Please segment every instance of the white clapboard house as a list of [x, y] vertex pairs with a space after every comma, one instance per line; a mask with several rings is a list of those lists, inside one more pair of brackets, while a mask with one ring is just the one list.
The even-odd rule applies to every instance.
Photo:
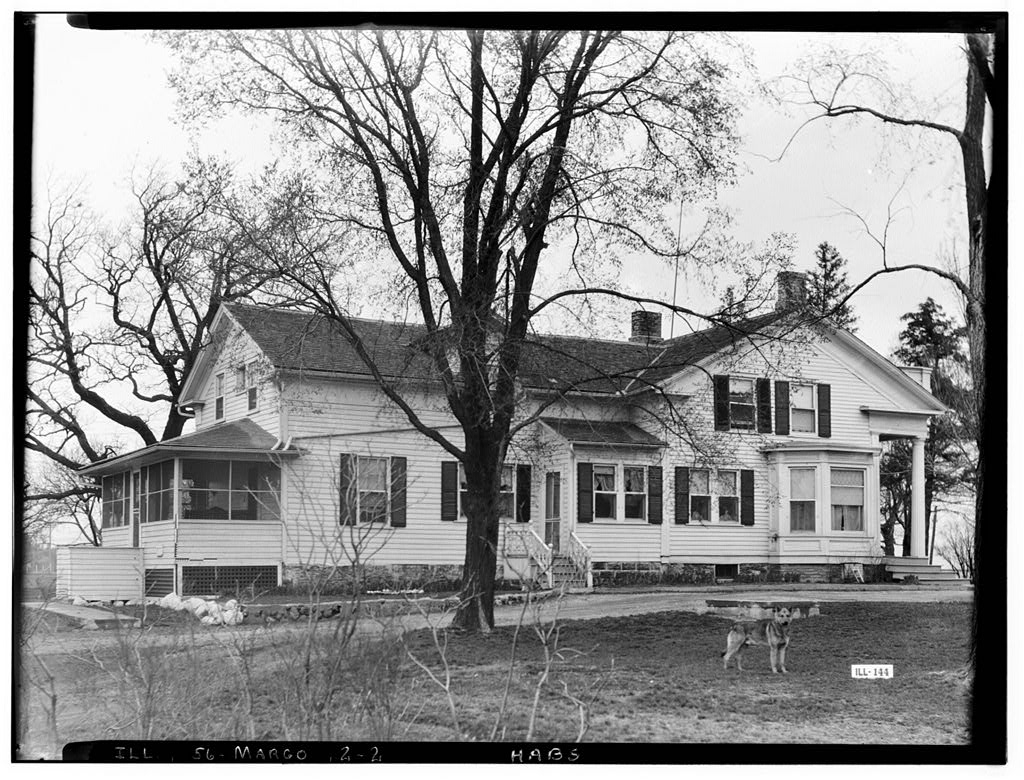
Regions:
[[[731, 576], [800, 574], [807, 581], [884, 565], [881, 555], [879, 465], [882, 441], [899, 437], [913, 440], [912, 556], [923, 557], [924, 444], [929, 419], [945, 409], [929, 392], [929, 368], [896, 366], [854, 336], [822, 324], [799, 324], [804, 277], [780, 273], [778, 305], [770, 313], [663, 340], [659, 313], [634, 311], [628, 341], [537, 335], [526, 348], [521, 377], [523, 417], [547, 404], [537, 420], [522, 429], [510, 447], [502, 484], [501, 577], [584, 583], [646, 578], [704, 581]], [[185, 384], [178, 405], [195, 419], [195, 432], [91, 465], [81, 472], [102, 481], [103, 547], [133, 549], [135, 573], [151, 594], [206, 592], [230, 582], [261, 587], [295, 581], [311, 571], [358, 562], [412, 581], [457, 579], [464, 558], [465, 520], [460, 511], [461, 467], [383, 396], [365, 364], [330, 322], [310, 313], [225, 303], [212, 326], [212, 338]], [[425, 330], [416, 324], [361, 320], [354, 324], [382, 375], [399, 384], [421, 419], [457, 440], [460, 435], [420, 344]], [[124, 556], [106, 561], [102, 577], [113, 582]]]

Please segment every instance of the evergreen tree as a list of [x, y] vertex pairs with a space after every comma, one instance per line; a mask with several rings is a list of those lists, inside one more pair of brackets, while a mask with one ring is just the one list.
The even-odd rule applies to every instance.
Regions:
[[846, 261], [836, 248], [826, 242], [821, 242], [815, 252], [815, 268], [809, 273], [808, 304], [810, 311], [827, 318], [830, 323], [851, 332], [856, 330], [856, 318], [848, 303], [836, 306], [850, 292], [850, 286], [847, 281]]
[[[900, 344], [893, 357], [902, 364], [931, 367], [930, 392], [951, 409], [949, 414], [931, 420], [925, 448], [925, 501], [926, 541], [931, 538], [932, 507], [937, 498], [948, 496], [972, 484], [974, 468], [973, 431], [971, 393], [967, 383], [969, 367], [965, 349], [966, 329], [946, 314], [931, 297], [900, 318], [906, 325], [899, 335]], [[909, 555], [909, 522], [911, 502], [911, 449], [905, 441], [897, 441], [882, 457], [883, 521], [882, 529], [886, 554], [891, 555], [893, 531], [896, 524], [904, 525], [903, 555]]]

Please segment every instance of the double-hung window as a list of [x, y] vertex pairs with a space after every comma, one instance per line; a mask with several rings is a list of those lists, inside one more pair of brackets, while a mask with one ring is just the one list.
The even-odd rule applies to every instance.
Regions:
[[792, 433], [816, 433], [816, 416], [814, 384], [791, 384], [790, 389], [790, 428]]
[[733, 429], [753, 429], [755, 424], [755, 405], [754, 380], [730, 377], [729, 382], [729, 423]]
[[690, 522], [702, 524], [709, 522], [711, 506], [710, 483], [710, 471], [706, 469], [691, 469], [689, 473], [690, 508]]
[[864, 531], [864, 471], [860, 469], [831, 468], [831, 526], [833, 531]]
[[738, 483], [738, 472], [734, 470], [717, 470], [718, 499], [718, 516], [719, 522], [728, 522], [732, 523], [739, 522]]
[[790, 532], [815, 532], [816, 487], [816, 468], [790, 468]]
[[[500, 518], [507, 519], [514, 517], [515, 509], [515, 502], [514, 481], [515, 469], [513, 465], [502, 465], [501, 471], [498, 504], [498, 513]], [[468, 493], [468, 486], [465, 471], [463, 464], [459, 463], [458, 468], [459, 490], [459, 518], [465, 518]]]
[[387, 521], [388, 515], [388, 458], [358, 457], [357, 463], [358, 517], [359, 523], [383, 523]]
[[626, 520], [646, 520], [646, 504], [647, 500], [646, 485], [646, 471], [644, 466], [624, 466], [623, 471], [624, 505], [624, 516]]
[[224, 373], [218, 373], [215, 378], [215, 419], [220, 420], [224, 418]]
[[257, 408], [258, 394], [256, 383], [257, 374], [255, 362], [249, 362], [244, 368], [244, 382], [247, 398], [247, 407], [248, 411], [252, 411]]
[[596, 520], [616, 520], [617, 489], [616, 484], [616, 467], [612, 465], [593, 465], [594, 516]]

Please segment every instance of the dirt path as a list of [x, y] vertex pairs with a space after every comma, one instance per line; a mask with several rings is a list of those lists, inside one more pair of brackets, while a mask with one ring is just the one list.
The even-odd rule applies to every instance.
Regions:
[[[524, 615], [522, 605], [495, 606], [495, 624], [501, 626], [515, 625], [519, 621], [532, 622], [536, 614], [548, 621], [556, 615], [562, 620], [585, 620], [668, 611], [706, 612], [708, 599], [722, 599], [739, 601], [816, 602], [823, 605], [832, 602], [952, 602], [969, 603], [973, 598], [973, 590], [906, 586], [851, 588], [847, 586], [781, 586], [768, 589], [718, 586], [713, 588], [683, 588], [654, 591], [604, 592], [585, 594], [569, 594], [560, 599], [550, 599], [529, 607]], [[73, 630], [39, 634], [30, 639], [31, 650], [44, 655], [65, 653], [82, 654], [94, 648], [114, 645], [118, 640], [117, 631]], [[266, 636], [280, 636], [280, 632], [302, 632], [308, 625], [302, 621], [278, 624], [269, 630], [251, 626], [210, 628], [197, 622], [194, 626], [194, 641], [199, 645], [232, 644], [234, 632], [249, 634], [264, 631]], [[431, 626], [444, 627], [450, 622], [450, 615], [437, 614], [425, 618], [418, 616], [361, 620], [357, 630], [363, 635], [372, 635], [388, 629], [414, 630]], [[148, 632], [152, 639], [172, 643], [186, 639], [188, 635], [179, 628], [156, 628]], [[325, 621], [317, 627], [322, 631], [333, 631], [335, 621]]]

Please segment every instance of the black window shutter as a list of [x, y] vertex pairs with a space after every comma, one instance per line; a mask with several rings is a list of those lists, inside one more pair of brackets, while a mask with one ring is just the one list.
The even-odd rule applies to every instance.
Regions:
[[789, 385], [788, 381], [775, 381], [775, 433], [781, 435], [788, 435], [790, 432], [790, 416]]
[[730, 427], [729, 384], [729, 375], [716, 375], [713, 377], [714, 395], [714, 412], [715, 430], [722, 431], [728, 431]]
[[771, 418], [771, 386], [769, 380], [765, 378], [758, 378], [755, 383], [756, 389], [757, 417], [757, 432], [770, 433], [772, 429]]
[[515, 518], [516, 522], [525, 523], [529, 523], [531, 518], [531, 465], [518, 465], [516, 468], [516, 503]]
[[818, 436], [827, 438], [831, 437], [831, 397], [829, 384], [818, 384]]
[[754, 474], [753, 470], [741, 470], [740, 474], [741, 518], [741, 524], [747, 526], [752, 526], [754, 523]]
[[662, 524], [663, 512], [663, 471], [661, 466], [649, 466], [648, 471], [648, 523], [653, 524]]
[[586, 523], [592, 522], [594, 513], [593, 500], [593, 463], [577, 463], [577, 489], [578, 505], [577, 522]]
[[344, 525], [356, 525], [357, 500], [356, 469], [356, 455], [342, 454], [340, 458], [339, 479], [339, 524]]
[[391, 489], [390, 502], [391, 506], [390, 523], [393, 528], [406, 527], [406, 509], [407, 459], [403, 457], [391, 457]]
[[443, 461], [441, 465], [441, 521], [455, 521], [458, 513], [458, 463], [454, 461]]
[[688, 524], [689, 520], [689, 469], [686, 467], [675, 467], [675, 524]]

